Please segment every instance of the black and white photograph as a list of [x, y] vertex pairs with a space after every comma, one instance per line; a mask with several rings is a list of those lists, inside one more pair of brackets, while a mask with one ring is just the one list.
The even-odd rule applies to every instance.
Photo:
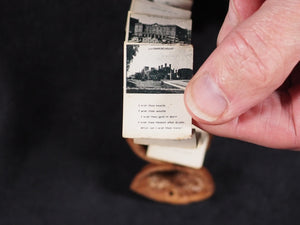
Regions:
[[128, 15], [127, 31], [126, 40], [130, 43], [148, 43], [171, 44], [191, 44], [191, 40], [192, 20], [188, 19], [174, 19], [155, 16], [139, 14], [131, 12]]
[[179, 8], [185, 9], [187, 10], [191, 10], [193, 3], [193, 1], [191, 0], [147, 0], [150, 1], [160, 3], [172, 6]]
[[165, 17], [174, 18], [190, 19], [191, 17], [191, 11], [180, 8], [174, 7], [170, 5], [155, 2], [147, 0], [133, 0], [131, 4], [130, 11], [143, 14], [161, 16]]
[[126, 92], [129, 93], [156, 94], [160, 94], [164, 93], [171, 94], [183, 94], [188, 81], [193, 77], [193, 48], [191, 45], [185, 46], [178, 46], [147, 45], [125, 44], [126, 64], [125, 73], [126, 79]]

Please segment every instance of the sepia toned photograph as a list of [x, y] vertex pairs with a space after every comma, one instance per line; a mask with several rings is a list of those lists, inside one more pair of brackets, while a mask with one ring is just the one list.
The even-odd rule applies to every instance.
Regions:
[[131, 43], [148, 43], [171, 44], [180, 44], [182, 45], [187, 44], [191, 44], [191, 37], [192, 21], [189, 19], [174, 19], [154, 16], [139, 14], [132, 12], [128, 14], [127, 31], [126, 40]]
[[193, 75], [192, 64], [193, 66], [193, 48], [191, 45], [183, 46], [175, 45], [177, 46], [172, 46], [133, 44], [126, 44], [125, 47], [126, 67], [125, 69], [126, 93], [160, 94], [164, 93], [171, 94], [183, 94], [186, 86]]

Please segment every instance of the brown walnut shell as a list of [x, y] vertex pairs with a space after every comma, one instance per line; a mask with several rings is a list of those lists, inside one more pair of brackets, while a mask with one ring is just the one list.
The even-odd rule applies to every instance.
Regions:
[[186, 167], [178, 166], [170, 164], [161, 164], [159, 165], [149, 164], [140, 171], [136, 176], [132, 182], [130, 188], [137, 193], [155, 201], [172, 204], [186, 204], [203, 200], [209, 198], [214, 192], [215, 188], [212, 176], [207, 169], [203, 167], [200, 169], [193, 169]]
[[[126, 138], [126, 141], [129, 146], [134, 153], [140, 158], [141, 158], [146, 161], [151, 163], [158, 164], [170, 164], [170, 162], [167, 162], [156, 159], [151, 158], [147, 157], [146, 153], [147, 151], [147, 146], [143, 145], [136, 144], [132, 138]], [[212, 135], [209, 135], [209, 141], [207, 146], [207, 150], [208, 149], [211, 143], [212, 137]]]
[[164, 164], [167, 163], [159, 160], [158, 160], [147, 157], [146, 153], [147, 149], [147, 147], [143, 145], [135, 144], [133, 139], [129, 138], [126, 139], [126, 140], [128, 144], [134, 153], [139, 157], [146, 161], [151, 162], [149, 163], [160, 164]]

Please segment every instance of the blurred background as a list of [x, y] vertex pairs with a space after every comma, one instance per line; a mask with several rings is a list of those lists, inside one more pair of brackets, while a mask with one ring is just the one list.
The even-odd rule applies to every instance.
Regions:
[[[300, 153], [270, 149], [239, 141], [215, 137], [206, 157], [205, 164], [215, 179], [216, 191], [213, 197], [208, 200], [186, 206], [173, 206], [152, 202], [129, 191], [129, 185], [133, 177], [146, 163], [134, 155], [121, 136], [122, 110], [122, 66], [124, 33], [127, 13], [130, 5], [130, 0], [72, 0], [18, 0], [14, 1], [2, 0], [0, 4], [0, 224], [6, 225], [15, 224], [72, 224], [107, 224], [111, 225], [130, 224], [171, 224], [175, 225], [188, 224], [299, 224], [300, 176]], [[226, 13], [228, 1], [222, 0], [202, 1], [195, 0], [193, 11], [193, 21], [194, 67], [196, 71], [214, 49], [218, 32]]]

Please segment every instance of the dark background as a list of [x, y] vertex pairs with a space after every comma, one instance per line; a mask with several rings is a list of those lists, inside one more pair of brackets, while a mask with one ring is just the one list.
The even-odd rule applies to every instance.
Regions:
[[[0, 225], [17, 224], [71, 224], [107, 224], [111, 225], [130, 224], [171, 224], [175, 225], [188, 224], [299, 224], [299, 203], [300, 199], [299, 170], [300, 152], [273, 150], [238, 141], [215, 137], [205, 160], [205, 166], [211, 171], [216, 183], [216, 191], [213, 197], [206, 201], [186, 206], [172, 206], [153, 202], [136, 195], [128, 190], [129, 182], [145, 163], [134, 155], [121, 137], [122, 105], [122, 49], [127, 10], [129, 10], [130, 0], [22, 0], [2, 0], [0, 4]], [[217, 34], [227, 9], [227, 1], [221, 0], [206, 1], [205, 6], [201, 0], [195, 2], [193, 10], [193, 42], [195, 50], [195, 70], [199, 67], [215, 47]]]

